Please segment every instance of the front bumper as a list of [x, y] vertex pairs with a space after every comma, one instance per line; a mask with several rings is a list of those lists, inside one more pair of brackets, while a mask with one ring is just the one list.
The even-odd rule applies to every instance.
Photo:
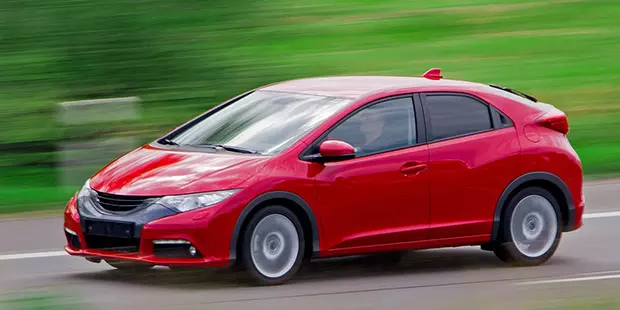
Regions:
[[88, 249], [75, 249], [68, 245], [65, 246], [65, 251], [72, 256], [93, 257], [104, 259], [122, 260], [146, 263], [154, 265], [188, 267], [228, 267], [230, 263], [226, 260], [222, 260], [203, 258], [180, 258], [158, 257], [152, 254], [148, 254], [144, 252], [138, 253], [122, 253]]
[[[199, 215], [186, 213], [176, 213], [165, 208], [154, 206], [130, 215], [116, 216], [108, 214], [103, 214], [86, 208], [78, 212], [75, 198], [71, 198], [66, 208], [64, 225], [67, 242], [65, 249], [68, 254], [76, 256], [133, 261], [165, 266], [226, 267], [230, 264], [228, 256], [222, 254], [228, 252], [228, 248], [218, 249], [222, 244], [215, 242], [210, 242], [209, 237], [215, 232], [208, 232], [209, 221], [208, 210], [203, 211]], [[104, 236], [93, 236], [89, 231], [88, 221], [109, 221], [131, 223], [134, 228], [131, 234], [122, 239]], [[183, 240], [196, 249], [199, 255], [195, 257], [188, 255], [172, 255], [157, 250], [160, 245], [155, 245], [155, 240]], [[107, 240], [118, 240], [136, 245], [129, 250], [126, 247], [122, 250], [100, 246], [94, 246], [96, 238]], [[97, 243], [102, 244], [98, 239]]]

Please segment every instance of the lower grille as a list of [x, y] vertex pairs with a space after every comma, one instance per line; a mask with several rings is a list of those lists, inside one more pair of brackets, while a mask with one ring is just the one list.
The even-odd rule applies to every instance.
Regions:
[[73, 248], [78, 249], [82, 248], [81, 247], [81, 244], [78, 236], [65, 232], [66, 237], [68, 245]]
[[86, 244], [89, 249], [94, 249], [108, 251], [112, 252], [129, 253], [138, 253], [139, 249], [140, 239], [134, 238], [122, 238], [101, 236], [91, 235], [85, 235]]

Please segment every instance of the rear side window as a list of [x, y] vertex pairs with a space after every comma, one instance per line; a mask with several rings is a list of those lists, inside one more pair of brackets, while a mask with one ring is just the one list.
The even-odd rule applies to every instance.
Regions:
[[424, 103], [426, 112], [430, 121], [430, 134], [433, 140], [445, 139], [489, 130], [493, 129], [489, 108], [486, 104], [467, 96], [460, 95], [440, 94], [426, 94]]

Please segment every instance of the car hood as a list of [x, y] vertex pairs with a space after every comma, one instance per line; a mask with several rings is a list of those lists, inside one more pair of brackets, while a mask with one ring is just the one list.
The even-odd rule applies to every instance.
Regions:
[[180, 151], [168, 149], [159, 149], [149, 146], [144, 146], [125, 155], [114, 161], [95, 174], [90, 180], [91, 187], [96, 190], [107, 193], [122, 195], [149, 196], [177, 195], [228, 189], [241, 187], [250, 178], [257, 175], [267, 162], [269, 157], [226, 153], [214, 153], [187, 151]]

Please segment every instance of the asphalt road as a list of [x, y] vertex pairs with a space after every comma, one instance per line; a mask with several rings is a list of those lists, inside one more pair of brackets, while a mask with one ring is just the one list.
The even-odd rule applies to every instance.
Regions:
[[[294, 281], [286, 285], [274, 287], [252, 287], [243, 282], [243, 274], [222, 270], [187, 270], [173, 271], [160, 266], [145, 274], [129, 275], [113, 269], [104, 263], [96, 264], [62, 254], [64, 242], [61, 218], [16, 219], [0, 221], [0, 298], [13, 298], [13, 293], [52, 294], [59, 296], [62, 310], [67, 303], [74, 309], [350, 309], [523, 309], [532, 309], [542, 305], [570, 303], [584, 297], [605, 297], [617, 295], [620, 290], [620, 242], [618, 236], [620, 229], [620, 179], [590, 183], [586, 185], [587, 218], [582, 229], [564, 235], [559, 249], [554, 257], [543, 266], [520, 268], [506, 266], [491, 253], [483, 251], [476, 247], [469, 247], [409, 252], [397, 265], [380, 255], [317, 261], [306, 265]], [[0, 308], [12, 309], [12, 304], [0, 303]]]

